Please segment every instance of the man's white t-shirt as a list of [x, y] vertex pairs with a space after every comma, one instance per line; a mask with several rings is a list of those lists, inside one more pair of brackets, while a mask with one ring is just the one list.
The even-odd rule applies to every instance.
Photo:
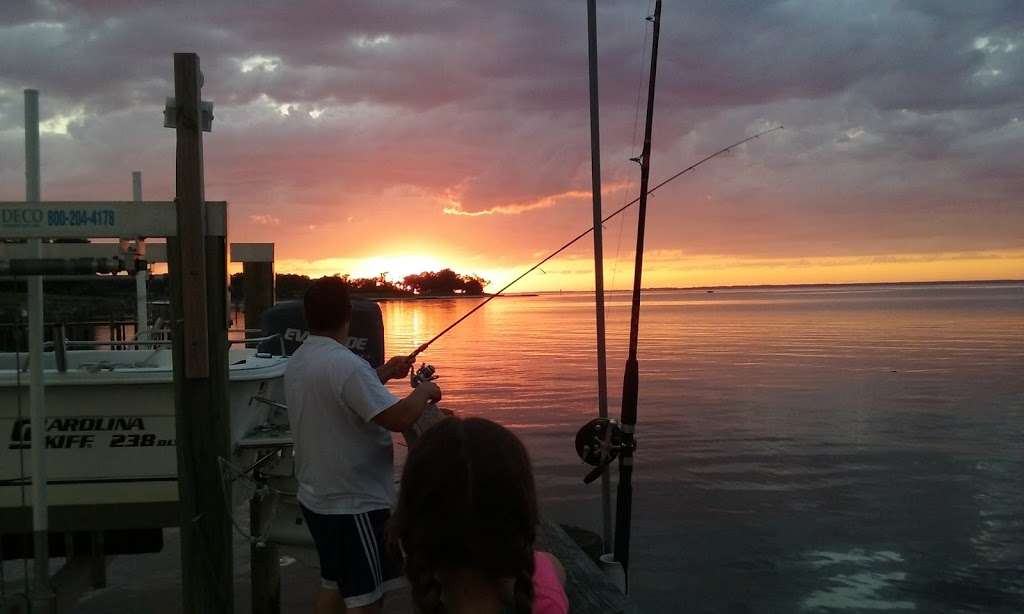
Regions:
[[295, 443], [295, 465], [299, 486], [297, 498], [307, 509], [320, 514], [359, 514], [392, 507], [395, 500], [392, 439], [390, 432], [371, 420], [399, 400], [380, 381], [378, 374], [366, 361], [332, 338], [310, 335], [289, 359], [284, 381], [288, 414]]

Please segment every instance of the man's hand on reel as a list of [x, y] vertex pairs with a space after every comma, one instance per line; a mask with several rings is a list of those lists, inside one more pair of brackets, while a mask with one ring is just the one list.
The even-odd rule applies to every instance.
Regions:
[[420, 382], [414, 390], [414, 394], [424, 395], [427, 399], [428, 403], [435, 404], [441, 400], [442, 394], [440, 387], [431, 380]]
[[[417, 390], [429, 385], [431, 393], [429, 403], [436, 406], [441, 398], [441, 393], [439, 388], [433, 381], [439, 378], [434, 367], [424, 363], [415, 373], [410, 376], [410, 385]], [[438, 407], [436, 409], [446, 416], [451, 416], [455, 414], [450, 410]], [[433, 395], [434, 390], [436, 390], [436, 399]]]
[[388, 382], [389, 380], [403, 378], [407, 377], [411, 369], [415, 363], [415, 359], [408, 356], [395, 356], [376, 369], [382, 383]]

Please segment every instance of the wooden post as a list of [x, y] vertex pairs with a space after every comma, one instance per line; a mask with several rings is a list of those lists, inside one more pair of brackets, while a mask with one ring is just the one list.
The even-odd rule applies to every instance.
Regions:
[[246, 329], [260, 329], [262, 313], [275, 303], [274, 243], [238, 243], [231, 245], [231, 259], [235, 262], [241, 261], [243, 265], [243, 291], [245, 299], [244, 315]]
[[[200, 99], [201, 76], [197, 54], [175, 53], [174, 57], [177, 148], [176, 146], [176, 199], [178, 222], [178, 237], [183, 247], [180, 265], [184, 283], [189, 287], [204, 288], [206, 268], [202, 242], [205, 235], [205, 207]], [[207, 298], [205, 292], [186, 292], [181, 312], [184, 317], [185, 335], [185, 357], [186, 377], [193, 378], [207, 377], [209, 373], [206, 320]]]
[[[148, 335], [148, 299], [147, 288], [148, 270], [142, 269], [136, 273], [135, 277], [136, 283], [136, 324], [135, 337], [139, 340], [144, 340]], [[141, 171], [132, 171], [133, 201], [141, 204], [142, 200], [142, 175]]]
[[246, 329], [260, 329], [262, 313], [274, 304], [274, 270], [272, 262], [243, 262], [243, 284], [245, 300], [244, 311]]
[[229, 420], [227, 314], [227, 257], [225, 236], [206, 236], [206, 207], [203, 191], [202, 147], [199, 102], [200, 73], [198, 55], [178, 52], [174, 56], [177, 115], [177, 160], [176, 169], [178, 236], [167, 241], [173, 321], [173, 355], [175, 388], [179, 502], [182, 550], [182, 611], [191, 614], [232, 614], [234, 607], [230, 509], [222, 491], [218, 458], [230, 456]]
[[90, 543], [90, 557], [91, 563], [90, 570], [90, 584], [93, 589], [105, 588], [107, 584], [106, 569], [106, 560], [103, 531], [92, 531], [89, 533]]
[[[280, 614], [281, 594], [279, 553], [277, 545], [269, 541], [264, 544], [254, 543], [250, 546], [250, 571], [252, 614]], [[261, 513], [264, 508], [264, 498], [256, 493], [250, 501], [250, 532], [253, 537], [260, 535], [265, 520]]]

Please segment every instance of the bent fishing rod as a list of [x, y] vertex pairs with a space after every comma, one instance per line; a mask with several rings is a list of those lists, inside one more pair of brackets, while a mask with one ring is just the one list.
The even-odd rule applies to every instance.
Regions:
[[[532, 266], [499, 290], [489, 296], [484, 300], [426, 342], [417, 347], [408, 357], [411, 362], [421, 353], [438, 340], [492, 300], [503, 294], [508, 289], [547, 262], [561, 253], [593, 231], [595, 227], [593, 226], [585, 230]], [[707, 162], [743, 144], [784, 128], [780, 125], [745, 138], [710, 154], [659, 183], [647, 191], [648, 196], [660, 188], [697, 168]], [[604, 224], [638, 203], [642, 200], [638, 197], [604, 217], [600, 222]]]

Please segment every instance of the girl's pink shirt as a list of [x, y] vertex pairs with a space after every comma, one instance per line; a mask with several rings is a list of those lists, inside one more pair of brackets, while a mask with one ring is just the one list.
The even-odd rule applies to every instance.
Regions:
[[568, 614], [568, 598], [552, 562], [548, 557], [536, 551], [534, 557], [535, 568], [533, 576], [534, 599], [532, 610], [533, 614]]

